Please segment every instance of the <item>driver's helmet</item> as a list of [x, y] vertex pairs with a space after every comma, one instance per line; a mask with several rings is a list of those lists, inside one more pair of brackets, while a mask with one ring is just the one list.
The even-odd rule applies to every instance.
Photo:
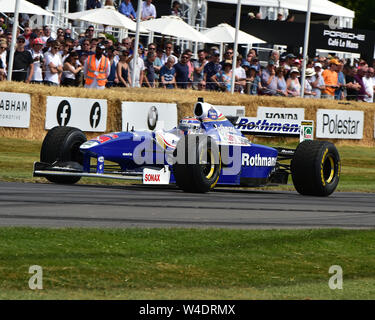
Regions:
[[201, 128], [201, 124], [200, 121], [194, 118], [184, 118], [180, 120], [178, 128], [184, 132], [185, 134], [189, 133], [190, 134], [199, 133]]

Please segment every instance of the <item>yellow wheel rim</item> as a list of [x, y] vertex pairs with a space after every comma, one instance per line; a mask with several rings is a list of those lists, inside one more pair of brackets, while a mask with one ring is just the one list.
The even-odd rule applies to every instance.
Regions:
[[[215, 161], [214, 156], [211, 150], [207, 150], [208, 155], [210, 159], [210, 170], [206, 176], [207, 179], [210, 179], [213, 175], [215, 171]], [[204, 154], [204, 150], [202, 150], [200, 157], [200, 163], [202, 162], [203, 154]]]
[[328, 154], [327, 161], [329, 161], [331, 170], [330, 169], [330, 173], [328, 179], [326, 179], [327, 184], [328, 183], [331, 183], [334, 177], [335, 172], [334, 167], [334, 160], [332, 156]]

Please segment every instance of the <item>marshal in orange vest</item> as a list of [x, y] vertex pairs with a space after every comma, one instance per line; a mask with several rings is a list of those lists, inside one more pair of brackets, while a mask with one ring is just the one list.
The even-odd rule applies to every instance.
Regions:
[[96, 59], [95, 55], [91, 55], [88, 57], [87, 66], [88, 66], [86, 78], [86, 83], [87, 85], [91, 85], [93, 83], [94, 79], [97, 79], [97, 84], [100, 86], [105, 86], [107, 82], [106, 70], [107, 70], [109, 63], [109, 59], [103, 55], [102, 56], [100, 63], [97, 69], [96, 64]]

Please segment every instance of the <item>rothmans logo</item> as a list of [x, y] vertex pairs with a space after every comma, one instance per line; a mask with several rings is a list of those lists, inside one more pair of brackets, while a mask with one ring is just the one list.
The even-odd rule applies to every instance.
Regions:
[[276, 165], [277, 159], [276, 157], [263, 157], [259, 154], [250, 157], [250, 155], [246, 153], [242, 153], [242, 166], [261, 167], [273, 167]]

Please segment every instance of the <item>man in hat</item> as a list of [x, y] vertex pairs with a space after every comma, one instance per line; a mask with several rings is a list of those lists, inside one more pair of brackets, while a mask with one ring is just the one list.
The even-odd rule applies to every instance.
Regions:
[[206, 90], [216, 91], [218, 90], [218, 86], [216, 84], [212, 79], [212, 77], [218, 73], [222, 68], [222, 67], [219, 62], [220, 62], [220, 52], [216, 50], [212, 53], [211, 61], [206, 64], [204, 68], [204, 71], [203, 80], [201, 83], [202, 86], [206, 86]]
[[332, 100], [334, 100], [335, 92], [338, 87], [339, 89], [338, 82], [338, 71], [340, 66], [340, 62], [336, 59], [331, 59], [329, 63], [329, 69], [324, 70], [322, 74], [326, 87], [324, 91], [323, 92], [322, 98]]
[[44, 56], [42, 50], [44, 43], [42, 39], [41, 38], [37, 38], [33, 40], [32, 45], [30, 52], [33, 58], [34, 62], [34, 69], [31, 80], [32, 83], [42, 84], [43, 82], [43, 72], [42, 72], [44, 60]]
[[104, 55], [105, 45], [99, 44], [96, 48], [95, 55], [90, 55], [87, 59], [85, 63], [84, 68], [85, 88], [104, 89], [106, 85], [108, 77], [110, 73], [110, 62], [108, 58]]
[[316, 93], [315, 94], [314, 98], [319, 99], [321, 98], [322, 92], [324, 89], [325, 91], [325, 83], [323, 78], [321, 74], [322, 70], [322, 64], [318, 62], [317, 61], [314, 65], [314, 67], [315, 75], [312, 75], [310, 81], [312, 87], [312, 91]]
[[[16, 49], [14, 53], [12, 81], [16, 81], [29, 83], [34, 69], [33, 59], [29, 51], [25, 50], [25, 44], [26, 40], [21, 34], [17, 39]], [[7, 57], [7, 65], [9, 65], [9, 54]]]

